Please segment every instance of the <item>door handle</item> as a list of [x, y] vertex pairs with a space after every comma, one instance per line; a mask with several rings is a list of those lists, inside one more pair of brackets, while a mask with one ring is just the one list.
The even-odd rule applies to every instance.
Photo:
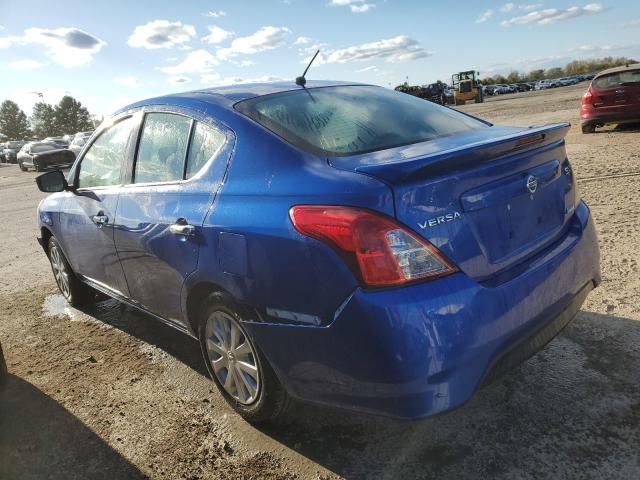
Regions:
[[189, 224], [184, 218], [179, 218], [174, 224], [170, 225], [169, 229], [171, 233], [188, 237], [195, 236], [195, 227]]
[[100, 227], [108, 223], [108, 219], [109, 220], [107, 215], [105, 215], [103, 211], [100, 211], [100, 212], [92, 217], [93, 222]]

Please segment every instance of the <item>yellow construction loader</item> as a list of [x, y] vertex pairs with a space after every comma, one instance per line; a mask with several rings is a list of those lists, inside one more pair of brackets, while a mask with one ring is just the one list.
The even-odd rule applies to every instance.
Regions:
[[474, 100], [476, 104], [484, 102], [484, 97], [481, 83], [479, 81], [479, 72], [473, 71], [465, 71], [452, 75], [451, 87], [454, 91], [454, 95], [455, 105], [463, 105], [468, 101]]

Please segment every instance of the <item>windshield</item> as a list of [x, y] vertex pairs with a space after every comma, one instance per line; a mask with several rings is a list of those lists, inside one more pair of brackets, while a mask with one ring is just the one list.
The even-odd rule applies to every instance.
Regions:
[[23, 142], [17, 141], [11, 141], [6, 144], [6, 148], [13, 149], [17, 149], [21, 148], [24, 144]]
[[291, 91], [258, 97], [238, 103], [236, 109], [285, 139], [290, 143], [311, 152], [328, 156], [342, 156], [364, 153], [426, 141], [488, 126], [484, 122], [455, 111], [410, 95], [374, 86], [340, 86]]
[[612, 88], [625, 85], [640, 84], [640, 69], [638, 70], [632, 70], [615, 73], [601, 76], [593, 80], [593, 84], [598, 88]]

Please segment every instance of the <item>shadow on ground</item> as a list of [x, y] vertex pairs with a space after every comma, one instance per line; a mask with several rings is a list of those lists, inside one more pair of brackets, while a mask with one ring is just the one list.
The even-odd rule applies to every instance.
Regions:
[[0, 381], [0, 479], [49, 479], [53, 480], [136, 479], [148, 478], [62, 406], [31, 384], [10, 374]]
[[[468, 404], [453, 412], [417, 422], [402, 422], [297, 404], [279, 426], [261, 427], [263, 433], [345, 478], [450, 478], [576, 478], [640, 478], [640, 369], [636, 368], [640, 359], [640, 321], [581, 311], [577, 319], [557, 338], [537, 355], [498, 381], [478, 392]], [[89, 314], [146, 342], [157, 346], [201, 374], [206, 375], [196, 341], [130, 308], [108, 300]]]

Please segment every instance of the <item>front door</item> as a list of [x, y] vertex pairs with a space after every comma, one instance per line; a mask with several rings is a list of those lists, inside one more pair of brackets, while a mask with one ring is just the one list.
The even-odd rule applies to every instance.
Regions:
[[221, 131], [180, 114], [173, 113], [153, 112], [145, 115], [134, 166], [131, 183], [122, 188], [118, 203], [115, 234], [115, 242], [128, 284], [131, 298], [149, 310], [166, 319], [184, 323], [181, 302], [182, 288], [186, 277], [196, 269], [202, 236], [202, 224], [215, 195], [217, 184], [215, 180], [217, 169], [210, 168], [217, 153], [221, 150], [227, 138]]
[[114, 238], [114, 224], [122, 177], [127, 160], [127, 154], [130, 144], [131, 134], [136, 122], [131, 116], [116, 123], [101, 133], [88, 149], [74, 172], [76, 189], [66, 194], [60, 217], [61, 231], [66, 233], [62, 239], [62, 246], [74, 272], [127, 297], [128, 291], [125, 279], [115, 247]]

